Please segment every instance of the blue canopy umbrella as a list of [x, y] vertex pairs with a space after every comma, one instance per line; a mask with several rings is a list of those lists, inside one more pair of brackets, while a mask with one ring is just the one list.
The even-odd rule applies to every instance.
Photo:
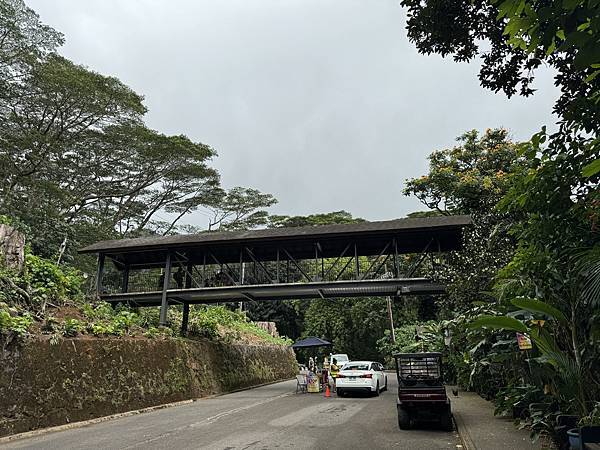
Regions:
[[292, 348], [296, 349], [303, 348], [319, 347], [324, 346], [329, 346], [333, 344], [323, 339], [315, 337], [308, 337], [298, 341], [293, 344]]

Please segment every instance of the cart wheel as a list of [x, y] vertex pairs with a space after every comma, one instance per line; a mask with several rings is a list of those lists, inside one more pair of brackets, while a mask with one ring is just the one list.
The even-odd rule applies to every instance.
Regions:
[[454, 427], [453, 426], [452, 415], [450, 411], [448, 411], [443, 413], [440, 417], [440, 424], [443, 430], [448, 431], [453, 431]]
[[410, 417], [410, 416], [407, 410], [403, 408], [398, 408], [398, 424], [400, 429], [403, 430], [410, 429], [411, 422]]

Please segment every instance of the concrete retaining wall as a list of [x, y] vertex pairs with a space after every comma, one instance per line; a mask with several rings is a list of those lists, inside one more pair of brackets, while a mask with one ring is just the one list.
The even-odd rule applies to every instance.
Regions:
[[0, 355], [0, 436], [104, 416], [135, 409], [205, 396], [292, 377], [296, 372], [296, 362], [292, 350], [279, 346], [227, 345], [210, 341], [142, 339], [66, 339], [53, 346], [47, 339], [31, 339], [5, 347]]

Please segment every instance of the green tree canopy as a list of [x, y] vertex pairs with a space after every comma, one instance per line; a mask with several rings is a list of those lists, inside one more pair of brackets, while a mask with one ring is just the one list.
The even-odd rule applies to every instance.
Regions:
[[436, 151], [431, 154], [428, 174], [408, 180], [403, 191], [405, 195], [413, 195], [436, 214], [471, 214], [474, 224], [465, 233], [463, 251], [448, 254], [438, 271], [448, 284], [448, 297], [447, 312], [466, 307], [471, 303], [482, 299], [482, 292], [489, 291], [497, 272], [509, 262], [514, 253], [514, 243], [507, 233], [507, 228], [514, 218], [509, 214], [496, 211], [496, 204], [510, 189], [513, 178], [526, 173], [527, 161], [520, 153], [517, 145], [509, 140], [507, 131], [503, 129], [487, 129], [482, 136], [475, 129], [459, 137], [457, 146]]
[[365, 220], [361, 218], [354, 218], [351, 213], [342, 210], [328, 213], [314, 214], [306, 216], [291, 216], [271, 215], [269, 218], [269, 222], [268, 226], [271, 228], [288, 227], [311, 226], [334, 224], [342, 224], [364, 222]]
[[216, 214], [212, 224], [226, 228], [258, 226], [267, 222], [266, 213], [262, 208], [275, 204], [275, 199], [254, 189], [237, 187], [227, 192], [220, 186], [219, 173], [209, 165], [216, 152], [205, 144], [193, 141], [184, 135], [168, 136], [145, 127], [143, 97], [114, 77], [99, 74], [58, 55], [56, 51], [63, 41], [61, 34], [40, 22], [38, 16], [20, 0], [0, 0], [0, 214], [11, 216], [29, 229], [33, 250], [40, 255], [52, 257], [66, 249], [66, 259], [76, 257], [76, 248], [96, 240], [116, 237], [174, 233], [184, 228], [183, 217], [200, 208], [208, 208]]
[[407, 180], [403, 191], [405, 195], [413, 195], [429, 208], [443, 214], [491, 213], [497, 203], [507, 191], [510, 185], [509, 176], [514, 170], [522, 173], [525, 159], [519, 155], [516, 145], [508, 139], [508, 132], [504, 129], [488, 129], [481, 137], [476, 130], [469, 131], [457, 138], [459, 146], [432, 152], [429, 157], [429, 173], [420, 177]]

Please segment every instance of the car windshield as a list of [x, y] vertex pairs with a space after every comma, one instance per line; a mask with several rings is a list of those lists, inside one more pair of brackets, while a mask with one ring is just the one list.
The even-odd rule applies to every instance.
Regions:
[[355, 364], [351, 363], [344, 366], [344, 370], [369, 370], [369, 364]]
[[343, 363], [348, 361], [348, 357], [345, 355], [333, 355], [332, 359], [334, 359], [339, 363]]

